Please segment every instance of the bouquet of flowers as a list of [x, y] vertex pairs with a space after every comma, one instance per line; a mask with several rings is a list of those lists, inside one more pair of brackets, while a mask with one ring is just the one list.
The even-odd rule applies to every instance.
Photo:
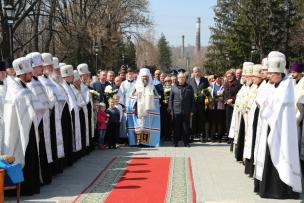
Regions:
[[223, 96], [224, 89], [223, 88], [219, 90], [219, 92], [218, 90], [216, 94], [213, 94], [213, 99], [217, 100], [218, 99]]
[[169, 85], [165, 85], [164, 88], [164, 103], [167, 104], [168, 104], [171, 90], [171, 86]]
[[202, 89], [198, 89], [196, 93], [194, 95], [196, 101], [200, 98], [206, 97], [210, 95], [212, 90], [211, 87], [207, 87], [209, 88]]
[[90, 94], [91, 93], [93, 100], [94, 101], [98, 101], [99, 100], [99, 96], [100, 96], [99, 92], [98, 92], [94, 90], [89, 90]]
[[106, 86], [106, 87], [104, 91], [105, 95], [108, 99], [111, 98], [116, 94], [117, 94], [118, 90], [118, 89], [113, 90], [112, 86], [110, 85]]

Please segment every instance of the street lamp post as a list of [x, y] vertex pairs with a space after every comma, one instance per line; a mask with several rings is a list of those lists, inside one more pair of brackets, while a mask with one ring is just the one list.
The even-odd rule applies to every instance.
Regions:
[[97, 75], [98, 67], [98, 59], [99, 47], [100, 46], [96, 45], [94, 47], [95, 55], [95, 59], [96, 69], [96, 73]]
[[228, 53], [225, 53], [225, 58], [227, 66], [227, 68], [228, 70], [230, 65], [229, 60], [230, 60], [229, 55]]
[[10, 59], [12, 60], [14, 59], [13, 50], [13, 36], [12, 29], [14, 22], [15, 13], [14, 9], [12, 5], [9, 4], [4, 7], [4, 8], [6, 15], [7, 19], [7, 23], [9, 27], [10, 49]]
[[125, 65], [125, 56], [123, 52], [122, 57], [122, 62], [123, 64], [121, 65]]
[[251, 63], [253, 60], [253, 55], [256, 49], [255, 45], [252, 45], [251, 48]]

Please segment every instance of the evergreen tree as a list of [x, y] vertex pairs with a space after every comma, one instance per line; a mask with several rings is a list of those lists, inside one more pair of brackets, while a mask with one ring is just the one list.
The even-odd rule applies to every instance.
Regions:
[[205, 65], [208, 70], [212, 72], [223, 72], [229, 68], [236, 68], [240, 67], [244, 61], [251, 61], [258, 64], [270, 51], [275, 50], [282, 51], [287, 57], [291, 57], [296, 53], [293, 53], [294, 49], [294, 43], [291, 47], [293, 33], [292, 31], [299, 19], [299, 12], [295, 12], [295, 2], [300, 0], [278, 0], [274, 1], [260, 0], [219, 0], [215, 9], [215, 26], [211, 28], [212, 34], [207, 51]]
[[125, 65], [127, 65], [135, 69], [136, 69], [136, 49], [134, 44], [129, 37], [126, 43], [125, 42], [124, 51], [124, 59]]
[[170, 67], [172, 63], [171, 58], [171, 50], [167, 41], [163, 33], [161, 36], [161, 37], [158, 42], [159, 56], [159, 63], [160, 67], [162, 70], [166, 70]]

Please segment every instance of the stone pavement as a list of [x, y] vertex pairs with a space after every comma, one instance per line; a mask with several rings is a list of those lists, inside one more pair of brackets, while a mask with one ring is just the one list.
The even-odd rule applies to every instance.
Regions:
[[[206, 143], [208, 144], [194, 143], [191, 148], [180, 147], [174, 148], [167, 142], [163, 147], [157, 148], [149, 148], [123, 147], [116, 150], [97, 150], [93, 152], [88, 156], [84, 157], [71, 167], [66, 169], [63, 173], [54, 178], [52, 184], [42, 187], [40, 195], [35, 195], [31, 197], [22, 197], [22, 202], [44, 203], [69, 202], [89, 184], [114, 156], [150, 156], [191, 157], [194, 178], [197, 197], [197, 202], [215, 203], [218, 202], [237, 202], [241, 203], [268, 202], [302, 202], [299, 200], [282, 200], [262, 199], [253, 192], [253, 180], [244, 174], [244, 167], [239, 163], [234, 160], [233, 156], [229, 151], [229, 146], [225, 144], [216, 144]], [[13, 198], [5, 201], [8, 202], [15, 202]]]

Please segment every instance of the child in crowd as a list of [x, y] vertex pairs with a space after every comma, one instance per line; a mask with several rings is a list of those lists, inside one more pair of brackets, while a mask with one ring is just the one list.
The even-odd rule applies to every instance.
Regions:
[[121, 104], [119, 103], [120, 99], [120, 96], [118, 95], [114, 95], [113, 98], [115, 101], [115, 106], [120, 112], [120, 124], [119, 141], [121, 143], [128, 144], [128, 139], [127, 135], [126, 122], [125, 107]]
[[107, 125], [108, 120], [107, 115], [105, 111], [106, 107], [105, 103], [101, 103], [100, 102], [99, 107], [97, 114], [97, 125], [99, 136], [99, 149], [103, 149], [105, 148], [104, 141]]
[[109, 149], [114, 148], [112, 149], [116, 149], [116, 145], [117, 139], [119, 135], [120, 129], [120, 113], [119, 109], [115, 107], [115, 100], [112, 98], [111, 97], [108, 101], [109, 103], [109, 107], [106, 111], [107, 114], [109, 114], [109, 120], [107, 128], [107, 134], [109, 142]]

